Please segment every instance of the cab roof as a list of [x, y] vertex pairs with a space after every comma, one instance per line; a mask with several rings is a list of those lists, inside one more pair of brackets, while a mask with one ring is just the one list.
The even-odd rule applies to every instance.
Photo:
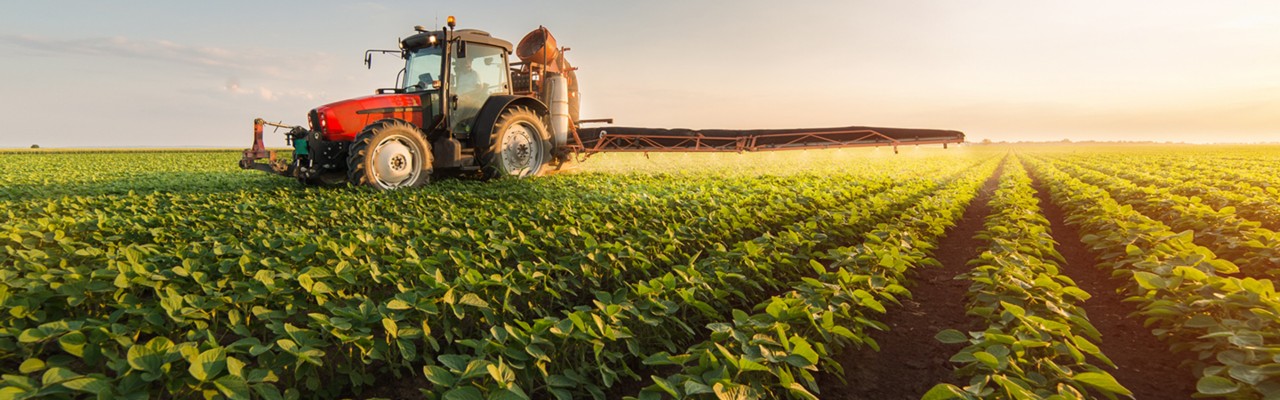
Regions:
[[[513, 52], [513, 46], [511, 42], [493, 37], [487, 32], [475, 29], [458, 29], [451, 32], [453, 39], [474, 43], [485, 44], [503, 48], [508, 53]], [[446, 36], [444, 31], [432, 31], [415, 34], [402, 40], [403, 48], [411, 50], [428, 46], [428, 37], [432, 35], [436, 36], [438, 40], [443, 40]]]

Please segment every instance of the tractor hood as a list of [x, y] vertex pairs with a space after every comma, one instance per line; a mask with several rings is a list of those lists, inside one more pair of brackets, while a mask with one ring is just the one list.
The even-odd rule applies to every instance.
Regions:
[[320, 106], [312, 110], [308, 116], [312, 131], [320, 132], [322, 140], [333, 141], [352, 141], [367, 125], [382, 119], [393, 118], [410, 122], [417, 126], [422, 126], [422, 96], [415, 94], [378, 94], [340, 101]]

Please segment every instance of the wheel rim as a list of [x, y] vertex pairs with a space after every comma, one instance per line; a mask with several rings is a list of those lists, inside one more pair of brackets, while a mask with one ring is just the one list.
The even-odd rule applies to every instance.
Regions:
[[393, 136], [384, 139], [377, 144], [372, 151], [373, 167], [373, 184], [385, 189], [400, 187], [416, 181], [421, 172], [422, 166], [422, 158], [413, 143], [407, 138], [400, 136]]
[[536, 174], [543, 164], [543, 143], [536, 135], [537, 130], [530, 124], [526, 122], [521, 122], [510, 125], [503, 134], [501, 148], [502, 165], [507, 175], [519, 177], [529, 176]]

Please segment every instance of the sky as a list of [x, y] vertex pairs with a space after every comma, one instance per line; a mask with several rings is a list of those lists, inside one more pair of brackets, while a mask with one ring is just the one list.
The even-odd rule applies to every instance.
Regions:
[[[970, 140], [1116, 140], [1208, 142], [1280, 142], [1280, 1], [1147, 1], [763, 1], [221, 1], [215, 2], [53, 1], [4, 1], [0, 14], [0, 147], [248, 147], [254, 117], [303, 125], [307, 111], [321, 104], [371, 94], [376, 88], [393, 86], [402, 61], [393, 56], [375, 56], [371, 70], [362, 63], [365, 49], [391, 49], [417, 25], [441, 26], [448, 15], [456, 15], [459, 28], [481, 29], [513, 43], [540, 25], [548, 27], [579, 71], [585, 118], [610, 118], [625, 126], [704, 128], [794, 128], [860, 125], [964, 130]], [[284, 146], [283, 134], [268, 134], [268, 146]]]

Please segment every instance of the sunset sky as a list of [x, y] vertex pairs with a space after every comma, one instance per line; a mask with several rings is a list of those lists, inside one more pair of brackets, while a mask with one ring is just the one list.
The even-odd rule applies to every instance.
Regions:
[[[364, 49], [396, 49], [397, 38], [412, 34], [413, 25], [440, 26], [447, 15], [457, 15], [460, 28], [477, 28], [514, 42], [539, 25], [549, 27], [580, 71], [584, 118], [610, 117], [627, 126], [710, 128], [772, 128], [859, 125], [959, 129], [972, 140], [1140, 140], [1206, 142], [1280, 142], [1280, 1], [848, 1], [802, 2], [757, 1], [367, 2], [326, 1], [114, 2], [72, 1], [7, 2], [0, 14], [0, 120], [0, 147], [198, 146], [243, 147], [249, 144], [253, 117], [302, 124], [310, 108], [392, 86], [402, 62], [393, 56], [376, 56], [371, 71], [361, 63]], [[284, 145], [280, 136], [270, 136], [268, 145]]]

